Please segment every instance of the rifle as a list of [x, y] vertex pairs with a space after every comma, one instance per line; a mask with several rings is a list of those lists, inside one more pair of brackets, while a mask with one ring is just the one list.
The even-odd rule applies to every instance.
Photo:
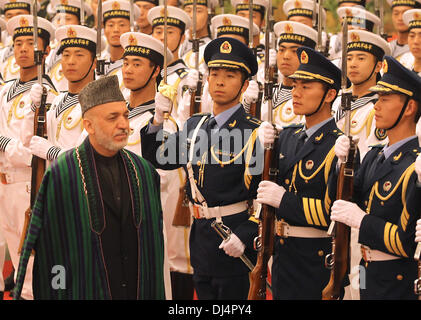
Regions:
[[384, 32], [384, 5], [383, 0], [375, 0], [375, 13], [380, 19], [380, 24], [378, 25], [377, 34], [381, 36], [383, 39], [387, 40], [388, 36], [387, 33]]
[[96, 56], [97, 62], [96, 69], [96, 73], [98, 77], [102, 77], [105, 73], [105, 65], [110, 63], [105, 62], [105, 59], [101, 59], [101, 48], [102, 36], [101, 32], [102, 28], [102, 0], [98, 0], [97, 15], [97, 35]]
[[[24, 243], [32, 213], [32, 209], [35, 203], [36, 197], [42, 181], [46, 168], [46, 160], [33, 155], [31, 162], [31, 166], [32, 170], [31, 175], [31, 183], [30, 204], [29, 208], [25, 211], [25, 219], [20, 241], [18, 252], [20, 254]], [[37, 10], [38, 1], [34, 0], [33, 7], [33, 20], [34, 50], [34, 62], [37, 67], [37, 78], [38, 82], [42, 87], [43, 67], [42, 63], [44, 52], [38, 48], [38, 19], [37, 15], [38, 9]], [[46, 108], [47, 90], [44, 85], [43, 88], [40, 105], [35, 111], [34, 120], [34, 135], [40, 136], [47, 139], [46, 130]]]
[[[221, 237], [224, 241], [228, 241], [232, 233], [231, 229], [227, 226], [222, 223], [223, 222], [217, 222], [216, 220], [212, 222], [211, 226]], [[243, 253], [239, 258], [240, 258], [249, 269], [249, 270], [253, 270], [254, 266], [253, 264], [247, 256]]]
[[[248, 43], [249, 48], [253, 51], [256, 57], [257, 57], [257, 48], [254, 48], [253, 41], [253, 32], [254, 28], [253, 15], [253, 0], [250, 0], [249, 3], [249, 45]], [[251, 103], [249, 113], [255, 117], [259, 119], [260, 119], [260, 112], [263, 93], [260, 82], [259, 84], [259, 92], [258, 97], [256, 102]], [[257, 75], [254, 75], [252, 79], [256, 81], [257, 79]], [[265, 60], [266, 60], [268, 56], [266, 56]]]
[[80, 24], [81, 26], [85, 26], [85, 15], [84, 0], [80, 0]]
[[[248, 295], [248, 300], [266, 300], [266, 283], [268, 266], [268, 262], [273, 253], [274, 239], [275, 209], [268, 205], [262, 204], [259, 216], [259, 234], [254, 243], [255, 248], [258, 252], [256, 265], [250, 274], [250, 287]], [[277, 158], [274, 149], [274, 144], [265, 145], [264, 156], [264, 166], [262, 180], [276, 181], [276, 177], [278, 172], [277, 167]], [[272, 109], [273, 99], [273, 75], [270, 71], [268, 59], [265, 59], [265, 98], [268, 108], [268, 122], [273, 123]], [[271, 10], [269, 7], [266, 18], [267, 22], [266, 26], [267, 30], [265, 36], [265, 42], [269, 45], [269, 34]], [[264, 49], [268, 52], [269, 46]]]
[[414, 291], [417, 296], [418, 294], [418, 300], [421, 300], [421, 258], [420, 260], [421, 252], [421, 243], [418, 243], [416, 249], [414, 256], [414, 259], [418, 261], [417, 265], [418, 271], [418, 277], [414, 282]]
[[[182, 184], [179, 189], [179, 195], [176, 210], [173, 218], [172, 225], [175, 226], [181, 226], [186, 227], [190, 226], [190, 217], [189, 200], [187, 196], [186, 188], [187, 176]], [[202, 82], [202, 76], [199, 72], [199, 80], [196, 89], [194, 90], [189, 89], [190, 97], [190, 116], [200, 112], [201, 108]], [[193, 0], [193, 15], [192, 38], [192, 50], [195, 55], [195, 69], [199, 71], [199, 41], [200, 41], [197, 37], [196, 28], [197, 30], [197, 0]]]
[[[344, 278], [349, 273], [350, 253], [350, 236], [351, 228], [342, 223], [332, 221], [329, 227], [328, 235], [332, 237], [332, 253], [326, 256], [325, 264], [327, 268], [331, 270], [329, 282], [322, 292], [322, 296], [323, 300], [335, 300], [340, 298], [340, 293]], [[355, 163], [356, 147], [350, 134], [352, 92], [347, 89], [347, 59], [346, 59], [348, 35], [348, 25], [345, 18], [343, 22], [342, 41], [342, 77], [341, 85], [342, 89], [341, 106], [345, 113], [345, 134], [350, 138], [350, 149], [345, 163], [341, 163], [337, 185], [337, 199], [342, 199], [348, 201], [352, 200], [353, 190], [354, 168]]]

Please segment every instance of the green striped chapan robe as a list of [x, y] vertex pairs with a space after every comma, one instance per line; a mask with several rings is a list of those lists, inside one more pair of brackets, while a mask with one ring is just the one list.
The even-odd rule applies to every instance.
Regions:
[[[14, 295], [15, 299], [20, 296], [28, 262], [32, 249], [35, 251], [33, 275], [34, 299], [112, 299], [101, 243], [101, 234], [106, 226], [105, 218], [92, 147], [88, 137], [79, 147], [68, 151], [51, 164], [45, 174], [32, 212], [32, 216], [23, 247], [18, 270]], [[124, 163], [129, 184], [133, 222], [137, 230], [138, 244], [138, 260], [137, 299], [165, 299], [164, 280], [164, 249], [162, 212], [160, 200], [160, 190], [159, 175], [149, 162], [126, 149], [119, 151]], [[53, 286], [59, 270], [64, 270], [65, 280], [65, 290], [62, 284]]]

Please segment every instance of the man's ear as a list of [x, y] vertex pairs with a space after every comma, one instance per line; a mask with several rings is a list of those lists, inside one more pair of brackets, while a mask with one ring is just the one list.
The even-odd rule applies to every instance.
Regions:
[[84, 129], [86, 130], [89, 135], [94, 134], [95, 132], [94, 128], [93, 123], [90, 117], [83, 116], [82, 122], [83, 124]]
[[330, 88], [327, 93], [325, 98], [325, 102], [332, 103], [333, 103], [333, 102], [336, 97], [337, 91], [335, 89], [331, 88]]
[[250, 80], [246, 79], [243, 84], [242, 88], [241, 89], [241, 93], [244, 93], [248, 87], [249, 85], [249, 81]]

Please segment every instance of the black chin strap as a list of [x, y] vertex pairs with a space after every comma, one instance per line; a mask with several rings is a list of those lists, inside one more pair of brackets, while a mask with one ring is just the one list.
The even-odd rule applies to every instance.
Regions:
[[393, 129], [400, 121], [403, 115], [403, 113], [404, 113], [409, 102], [410, 98], [409, 96], [406, 96], [406, 98], [405, 102], [397, 119], [394, 124], [390, 127], [384, 130], [387, 130], [385, 131]]
[[307, 117], [311, 116], [318, 112], [322, 106], [324, 102], [326, 96], [329, 90], [329, 89], [330, 88], [326, 89], [324, 93], [320, 103], [319, 104], [317, 108], [314, 112], [307, 114], [303, 114]]
[[94, 58], [91, 63], [90, 67], [87, 72], [82, 78], [78, 80], [70, 81], [72, 83], [76, 83], [82, 81], [87, 77], [91, 70], [94, 62], [95, 60], [95, 58]]
[[138, 88], [130, 90], [133, 92], [134, 92], [138, 91], [142, 89], [148, 85], [157, 67], [157, 65], [155, 65], [146, 83], [142, 86]]
[[377, 66], [378, 61], [377, 59], [372, 70], [369, 76], [364, 80], [358, 83], [354, 83], [354, 85], [361, 85], [368, 81], [369, 79], [370, 81], [370, 79], [375, 71], [375, 70]]

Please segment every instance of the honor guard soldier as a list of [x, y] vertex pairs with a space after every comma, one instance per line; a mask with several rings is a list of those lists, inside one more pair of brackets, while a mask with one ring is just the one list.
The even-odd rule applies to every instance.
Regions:
[[292, 92], [293, 79], [289, 78], [299, 67], [300, 61], [297, 55], [297, 49], [302, 46], [308, 47], [314, 49], [317, 41], [317, 31], [310, 27], [301, 23], [292, 21], [282, 21], [274, 24], [274, 30], [278, 44], [277, 63], [278, 69], [282, 76], [282, 82], [280, 86], [275, 89], [273, 99], [274, 112], [273, 117], [275, 123], [280, 126], [287, 126], [296, 123], [300, 123], [303, 119], [303, 115], [295, 115], [292, 100]]
[[[204, 113], [195, 115], [188, 119], [182, 132], [174, 135], [170, 135], [166, 141], [162, 141], [162, 131], [163, 113], [170, 110], [170, 101], [160, 98], [161, 104], [156, 103], [156, 111], [153, 121], [141, 131], [143, 156], [159, 168], [168, 169], [184, 167], [188, 176], [187, 190], [191, 211], [194, 218], [190, 236], [190, 245], [191, 261], [194, 271], [193, 278], [196, 292], [199, 299], [246, 299], [249, 287], [248, 273], [250, 269], [238, 258], [247, 255], [252, 261], [256, 254], [252, 248], [252, 242], [257, 233], [257, 220], [248, 213], [248, 202], [254, 198], [261, 173], [261, 152], [257, 154], [257, 129], [260, 122], [245, 113], [244, 108], [238, 103], [241, 93], [246, 89], [248, 77], [257, 73], [257, 62], [253, 53], [246, 45], [235, 39], [227, 37], [212, 40], [205, 49], [204, 57], [209, 69], [209, 91], [214, 102], [212, 114]], [[222, 223], [232, 230], [229, 240], [221, 242], [221, 238], [212, 227], [212, 223]]]
[[[173, 108], [171, 116], [178, 120], [178, 108], [182, 100], [185, 86], [188, 72], [188, 70], [183, 60], [179, 56], [179, 49], [181, 44], [185, 38], [185, 31], [189, 29], [191, 25], [191, 20], [188, 14], [181, 9], [173, 6], [167, 6], [167, 46], [172, 54], [172, 60], [167, 60], [167, 82], [166, 84], [171, 86], [174, 95], [173, 100]], [[153, 28], [152, 36], [164, 43], [164, 35], [165, 31], [164, 22], [164, 6], [158, 6], [150, 10], [148, 14], [148, 19]], [[163, 75], [164, 71], [160, 73]]]
[[408, 41], [408, 26], [404, 24], [403, 18], [403, 14], [408, 10], [416, 8], [421, 8], [421, 0], [386, 0], [392, 9], [392, 22], [397, 35], [397, 39], [391, 41], [390, 44], [392, 52], [391, 55], [399, 61], [404, 53], [409, 52]]
[[[84, 4], [83, 12], [85, 13], [86, 17], [92, 14], [91, 8], [83, 2], [79, 0], [52, 0], [51, 3], [56, 12], [53, 20], [57, 27], [60, 27], [66, 25], [80, 25], [81, 4]], [[68, 81], [63, 75], [61, 63], [61, 56], [58, 52], [60, 44], [56, 42], [54, 47], [47, 58], [46, 63], [46, 70], [55, 86], [58, 91], [68, 91]]]
[[[130, 13], [131, 7], [129, 1], [115, 0], [109, 0], [104, 2], [102, 6], [103, 10], [103, 16], [104, 34], [107, 40], [108, 47], [105, 53], [103, 51], [102, 58], [106, 60], [105, 69], [105, 76], [117, 75], [119, 79], [120, 87], [125, 96], [128, 94], [125, 89], [123, 84], [121, 72], [124, 50], [120, 42], [120, 37], [122, 34], [130, 31]], [[133, 13], [134, 21], [136, 21], [140, 14], [140, 10], [137, 6], [133, 6]]]
[[150, 35], [152, 34], [152, 27], [149, 22], [147, 17], [149, 10], [153, 8], [154, 7], [159, 5], [159, 0], [135, 0], [134, 2], [140, 10], [139, 12], [139, 16], [136, 22], [137, 23], [137, 27], [139, 32], [144, 33]]
[[[7, 82], [2, 88], [0, 95], [1, 106], [0, 119], [0, 151], [1, 163], [0, 168], [1, 176], [0, 193], [0, 218], [2, 230], [7, 242], [13, 265], [16, 269], [19, 261], [18, 248], [24, 224], [24, 213], [30, 205], [31, 171], [30, 163], [32, 156], [29, 149], [23, 146], [23, 142], [26, 134], [33, 134], [34, 130], [33, 121], [29, 133], [22, 130], [26, 111], [31, 108], [32, 102], [30, 90], [37, 80], [37, 66], [34, 62], [34, 54], [33, 17], [29, 15], [18, 15], [8, 21], [7, 26], [8, 31], [13, 37], [13, 45], [16, 62], [19, 66], [19, 79]], [[38, 48], [43, 51], [43, 64], [50, 49], [49, 44], [50, 40], [54, 39], [54, 27], [50, 22], [42, 18], [38, 18]], [[48, 76], [43, 76], [43, 85], [48, 89], [47, 100], [48, 105], [55, 98], [56, 93]], [[24, 285], [23, 294], [24, 299], [32, 299], [32, 272], [29, 272]], [[11, 197], [15, 197], [15, 201], [11, 201]]]
[[[351, 135], [359, 139], [358, 146], [361, 158], [369, 151], [369, 146], [378, 144], [384, 142], [387, 137], [385, 131], [376, 128], [376, 122], [373, 115], [375, 111], [373, 107], [378, 98], [377, 93], [368, 90], [375, 85], [380, 76], [381, 67], [384, 55], [390, 55], [391, 51], [388, 42], [378, 35], [364, 30], [349, 30], [347, 49], [347, 75], [352, 84], [352, 94], [354, 98], [351, 102]], [[345, 127], [345, 114], [340, 108], [341, 95], [332, 106], [336, 113], [335, 118], [337, 122], [337, 126], [343, 131]]]
[[399, 62], [409, 69], [417, 73], [421, 76], [421, 9], [412, 9], [407, 11], [403, 15], [403, 19], [404, 23], [408, 26], [409, 33], [408, 34], [408, 40], [409, 52], [403, 54]]
[[[58, 49], [57, 54], [62, 56], [61, 63], [64, 77], [68, 83], [69, 90], [61, 93], [56, 97], [47, 113], [47, 134], [48, 140], [35, 135], [26, 139], [29, 143], [29, 147], [33, 155], [46, 160], [53, 161], [63, 152], [77, 146], [83, 129], [81, 108], [79, 102], [79, 93], [87, 84], [93, 81], [95, 76], [96, 56], [96, 32], [88, 27], [76, 25], [67, 25], [57, 29], [55, 33], [55, 37], [58, 43]], [[35, 106], [39, 105], [41, 100], [42, 88], [36, 83], [31, 90], [31, 95], [33, 99], [33, 106], [26, 116], [25, 124], [30, 126], [33, 122]]]
[[[302, 23], [310, 27], [314, 27], [313, 24], [313, 18], [315, 5], [313, 0], [286, 0], [283, 5], [283, 10], [289, 21], [293, 21]], [[326, 13], [324, 9], [322, 11], [322, 21], [326, 21]], [[316, 8], [316, 16], [319, 11], [317, 3]]]
[[[341, 71], [320, 53], [307, 47], [301, 47], [296, 50], [300, 60], [300, 65], [295, 73], [289, 76], [294, 79], [292, 93], [294, 113], [305, 117], [305, 124], [290, 125], [282, 130], [274, 147], [275, 154], [279, 154], [278, 159], [276, 182], [262, 181], [257, 191], [257, 202], [274, 207], [277, 219], [272, 270], [272, 290], [274, 299], [321, 299], [323, 289], [329, 281], [330, 271], [324, 267], [325, 255], [331, 251], [331, 239], [326, 233], [330, 220], [329, 214], [331, 198], [329, 196], [327, 186], [329, 177], [336, 165], [334, 149], [335, 141], [341, 133], [331, 115], [331, 106], [340, 88], [341, 78]], [[265, 122], [260, 125], [258, 136], [261, 143], [265, 145], [273, 143], [276, 133], [272, 124]]]
[[[362, 257], [360, 271], [360, 296], [362, 300], [387, 299], [400, 300], [415, 299], [413, 284], [417, 276], [417, 262], [413, 259], [415, 248], [414, 238], [416, 221], [419, 217], [420, 200], [417, 182], [417, 174], [414, 170], [414, 162], [421, 150], [414, 130], [420, 115], [421, 94], [420, 96], [421, 79], [414, 73], [403, 66], [394, 58], [386, 55], [383, 65], [383, 76], [371, 90], [378, 92], [379, 98], [374, 107], [377, 127], [386, 131], [389, 139], [388, 144], [375, 146], [367, 153], [354, 177], [353, 202], [337, 199], [333, 204], [331, 210], [331, 219], [345, 224], [358, 230], [358, 241], [361, 245]], [[335, 152], [340, 162], [344, 161], [349, 149], [350, 141], [348, 137], [341, 137], [336, 141]]]
[[[8, 33], [9, 34], [5, 37], [4, 44], [4, 48], [0, 52], [0, 72], [4, 81], [15, 79], [19, 77], [19, 66], [16, 62], [14, 55], [12, 35]], [[6, 21], [7, 22], [15, 16], [20, 15], [32, 14], [31, 7], [32, 0], [21, 0], [12, 2], [8, 0], [0, 0], [0, 8], [3, 9], [3, 13]]]
[[[340, 19], [346, 19], [348, 26], [349, 30], [366, 30], [373, 33], [374, 28], [378, 26], [381, 22], [379, 17], [368, 11], [358, 6], [354, 6], [348, 7], [342, 6], [337, 9], [337, 13]], [[329, 59], [333, 61], [337, 66], [341, 66], [342, 39], [340, 35], [337, 34], [331, 37], [331, 45], [329, 53]]]

